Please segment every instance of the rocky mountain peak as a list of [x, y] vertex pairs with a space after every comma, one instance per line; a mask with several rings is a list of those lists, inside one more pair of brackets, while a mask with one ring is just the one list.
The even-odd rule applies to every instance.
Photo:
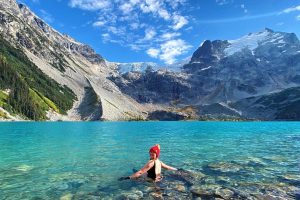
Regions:
[[2, 8], [4, 8], [15, 7], [13, 8], [18, 7], [18, 5], [16, 1], [17, 0], [0, 0], [0, 5], [4, 7]]
[[19, 9], [20, 10], [17, 2], [15, 1], [17, 0], [0, 0], [0, 11], [9, 10], [11, 14], [16, 15], [20, 14], [19, 13]]
[[[0, 0], [0, 19], [5, 26], [0, 32], [4, 32], [7, 36], [7, 39], [13, 38], [17, 38], [18, 42], [25, 47], [35, 54], [41, 56], [39, 57], [44, 57], [48, 60], [58, 60], [54, 57], [48, 57], [58, 53], [69, 53], [82, 56], [92, 63], [100, 63], [104, 61], [102, 57], [98, 54], [89, 46], [76, 41], [69, 36], [64, 35], [60, 33], [47, 24], [47, 23], [32, 12], [26, 5], [22, 4], [17, 4], [16, 0]], [[55, 50], [54, 52], [47, 52], [49, 48], [49, 44], [53, 44], [54, 46], [50, 48], [50, 51]], [[58, 50], [58, 46], [63, 47]], [[32, 30], [33, 27], [36, 30]]]
[[204, 62], [211, 62], [211, 60], [218, 60], [220, 57], [220, 53], [221, 55], [223, 50], [228, 44], [228, 42], [226, 41], [216, 40], [214, 41], [206, 40], [201, 46], [197, 51], [195, 51], [191, 59], [191, 62], [195, 62], [199, 61]]
[[183, 66], [184, 71], [189, 72], [194, 72], [200, 70], [202, 70], [214, 65], [221, 60], [224, 56], [224, 50], [229, 44], [227, 40], [221, 41], [223, 40], [215, 40], [213, 41], [207, 40], [202, 43], [202, 44], [193, 54], [189, 63]]
[[276, 32], [268, 28], [266, 28], [262, 31], [254, 33], [250, 33], [240, 38], [233, 40], [216, 40], [212, 41], [208, 40], [204, 41], [202, 45], [195, 51], [191, 59], [189, 65], [184, 67], [186, 68], [189, 66], [194, 68], [192, 64], [197, 64], [200, 69], [214, 64], [223, 58], [234, 55], [235, 54], [247, 50], [253, 55], [258, 51], [264, 50], [265, 51], [269, 51], [270, 47], [274, 52], [274, 49], [287, 48], [299, 48], [300, 43], [297, 37], [294, 33], [290, 33]]
[[275, 32], [271, 29], [266, 27], [264, 30], [271, 33], [273, 33]]

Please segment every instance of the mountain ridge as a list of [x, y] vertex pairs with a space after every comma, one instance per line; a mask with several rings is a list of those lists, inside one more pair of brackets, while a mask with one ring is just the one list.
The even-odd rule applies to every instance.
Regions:
[[[244, 103], [247, 98], [261, 98], [265, 95], [283, 91], [296, 91], [287, 89], [300, 86], [300, 42], [295, 34], [275, 31], [268, 29], [258, 32], [249, 34], [235, 40], [206, 40], [193, 54], [189, 61], [173, 66], [173, 70], [148, 62], [124, 63], [110, 62], [97, 53], [88, 45], [78, 42], [69, 36], [61, 34], [38, 17], [28, 8], [21, 4], [17, 4], [15, 0], [4, 1], [0, 0], [0, 33], [10, 44], [24, 53], [30, 61], [44, 73], [60, 85], [70, 89], [75, 95], [73, 107], [63, 114], [56, 111], [53, 106], [48, 107], [45, 114], [49, 120], [147, 120], [148, 118], [152, 120], [174, 119], [203, 119], [202, 115], [224, 115], [242, 118], [247, 118], [258, 115], [245, 115], [243, 111], [248, 110], [244, 106], [256, 106]], [[266, 119], [276, 118], [272, 110]], [[164, 117], [160, 118], [158, 113], [163, 113]], [[8, 88], [0, 88], [2, 92]], [[280, 95], [271, 98], [277, 99]], [[289, 116], [282, 114], [278, 116]]]

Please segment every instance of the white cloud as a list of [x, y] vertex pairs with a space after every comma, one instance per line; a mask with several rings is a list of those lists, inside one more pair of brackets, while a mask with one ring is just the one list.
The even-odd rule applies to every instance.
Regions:
[[178, 40], [171, 40], [161, 44], [160, 49], [161, 54], [160, 54], [159, 58], [165, 62], [167, 64], [173, 64], [175, 61], [176, 63], [176, 57], [188, 52], [186, 51], [192, 47], [189, 45], [184, 41], [180, 39], [176, 39]]
[[106, 27], [108, 32], [110, 32], [116, 35], [126, 35], [126, 28], [124, 27], [119, 27], [109, 26], [107, 27]]
[[297, 17], [296, 15], [296, 20], [299, 21], [300, 21], [300, 15], [298, 15]]
[[189, 28], [188, 26], [185, 30], [185, 31], [189, 31], [193, 30], [193, 27], [191, 25]]
[[133, 6], [129, 3], [125, 3], [120, 6], [120, 10], [124, 13], [126, 13], [126, 14], [131, 12], [133, 10]]
[[129, 44], [130, 49], [135, 50], [133, 51], [138, 51], [142, 50], [141, 46], [139, 45], [133, 44]]
[[216, 0], [216, 3], [219, 5], [225, 5], [229, 3], [229, 1], [227, 0]]
[[186, 1], [187, 0], [166, 0], [167, 3], [174, 9], [176, 9], [179, 5], [183, 5]]
[[153, 14], [158, 16], [164, 19], [165, 20], [169, 20], [171, 15], [169, 13], [166, 9], [162, 8], [164, 7], [163, 1], [159, 0], [143, 0], [145, 1], [140, 4], [140, 8], [143, 13], [153, 13]]
[[122, 3], [121, 4], [119, 8], [124, 14], [130, 14], [130, 13], [134, 8], [140, 1], [141, 0], [131, 0], [128, 2], [126, 1]]
[[143, 12], [147, 13], [151, 12], [155, 13], [161, 8], [161, 4], [160, 1], [154, 0], [146, 0], [141, 4], [141, 8]]
[[183, 6], [188, 4], [188, 0], [68, 0], [70, 8], [71, 7], [98, 13], [98, 19], [91, 23], [95, 27], [101, 27], [100, 31], [103, 42], [115, 43], [135, 51], [144, 51], [150, 56], [162, 60], [167, 63], [173, 63], [179, 55], [183, 54], [190, 46], [180, 39], [181, 34], [179, 31], [183, 27], [189, 23], [187, 19], [192, 19], [188, 16], [183, 16], [182, 12], [186, 11]]
[[104, 33], [103, 35], [102, 33], [102, 39], [105, 44], [107, 42], [110, 41], [111, 38], [109, 34], [108, 33]]
[[176, 14], [175, 16], [174, 14], [173, 21], [174, 24], [173, 27], [174, 30], [178, 30], [184, 26], [184, 25], [188, 24], [188, 22], [186, 18], [182, 16]]
[[131, 23], [130, 26], [131, 29], [135, 30], [139, 28], [139, 23], [133, 22], [135, 23]]
[[107, 23], [104, 21], [96, 21], [98, 22], [94, 22], [93, 25], [95, 27], [100, 27], [105, 25]]
[[159, 55], [160, 51], [159, 49], [151, 48], [147, 50], [147, 54], [152, 57], [154, 58], [158, 58], [158, 53]]
[[89, 11], [104, 9], [109, 8], [111, 4], [110, 1], [111, 0], [70, 0], [69, 5], [72, 7], [77, 7], [84, 10], [91, 10]]
[[169, 33], [163, 33], [165, 34], [161, 35], [161, 39], [165, 40], [169, 40], [176, 37], [180, 36], [181, 34], [176, 32], [172, 33], [168, 32]]
[[281, 12], [283, 13], [288, 13], [296, 11], [300, 11], [300, 4], [299, 6], [291, 7], [286, 9]]
[[241, 3], [241, 8], [243, 9], [244, 13], [247, 13], [248, 11], [243, 3], [242, 5]]
[[144, 40], [150, 40], [156, 35], [156, 31], [153, 29], [151, 28], [149, 28], [145, 30], [145, 35]]
[[168, 20], [170, 19], [170, 15], [167, 10], [163, 9], [159, 9], [161, 10], [158, 10], [158, 15], [163, 18], [163, 19]]

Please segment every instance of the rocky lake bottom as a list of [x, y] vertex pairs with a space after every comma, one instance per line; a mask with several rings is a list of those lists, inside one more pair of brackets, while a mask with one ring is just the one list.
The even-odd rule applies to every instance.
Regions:
[[[64, 123], [0, 123], [0, 199], [59, 199], [63, 200], [74, 199], [300, 199], [300, 123], [294, 122], [248, 122], [165, 122], [81, 123]], [[161, 160], [165, 163], [180, 169], [176, 171], [163, 171], [163, 180], [157, 183], [148, 182], [143, 179], [118, 181], [118, 177], [131, 175], [134, 169], [138, 169], [147, 163], [149, 146], [159, 142], [161, 146]]]

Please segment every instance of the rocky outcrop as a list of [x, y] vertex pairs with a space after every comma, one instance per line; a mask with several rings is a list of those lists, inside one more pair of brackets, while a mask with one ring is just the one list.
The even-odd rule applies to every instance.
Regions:
[[183, 120], [187, 118], [188, 117], [181, 114], [173, 112], [163, 111], [158, 111], [160, 110], [149, 113], [148, 118], [148, 120], [152, 120], [165, 121], [176, 121]]

